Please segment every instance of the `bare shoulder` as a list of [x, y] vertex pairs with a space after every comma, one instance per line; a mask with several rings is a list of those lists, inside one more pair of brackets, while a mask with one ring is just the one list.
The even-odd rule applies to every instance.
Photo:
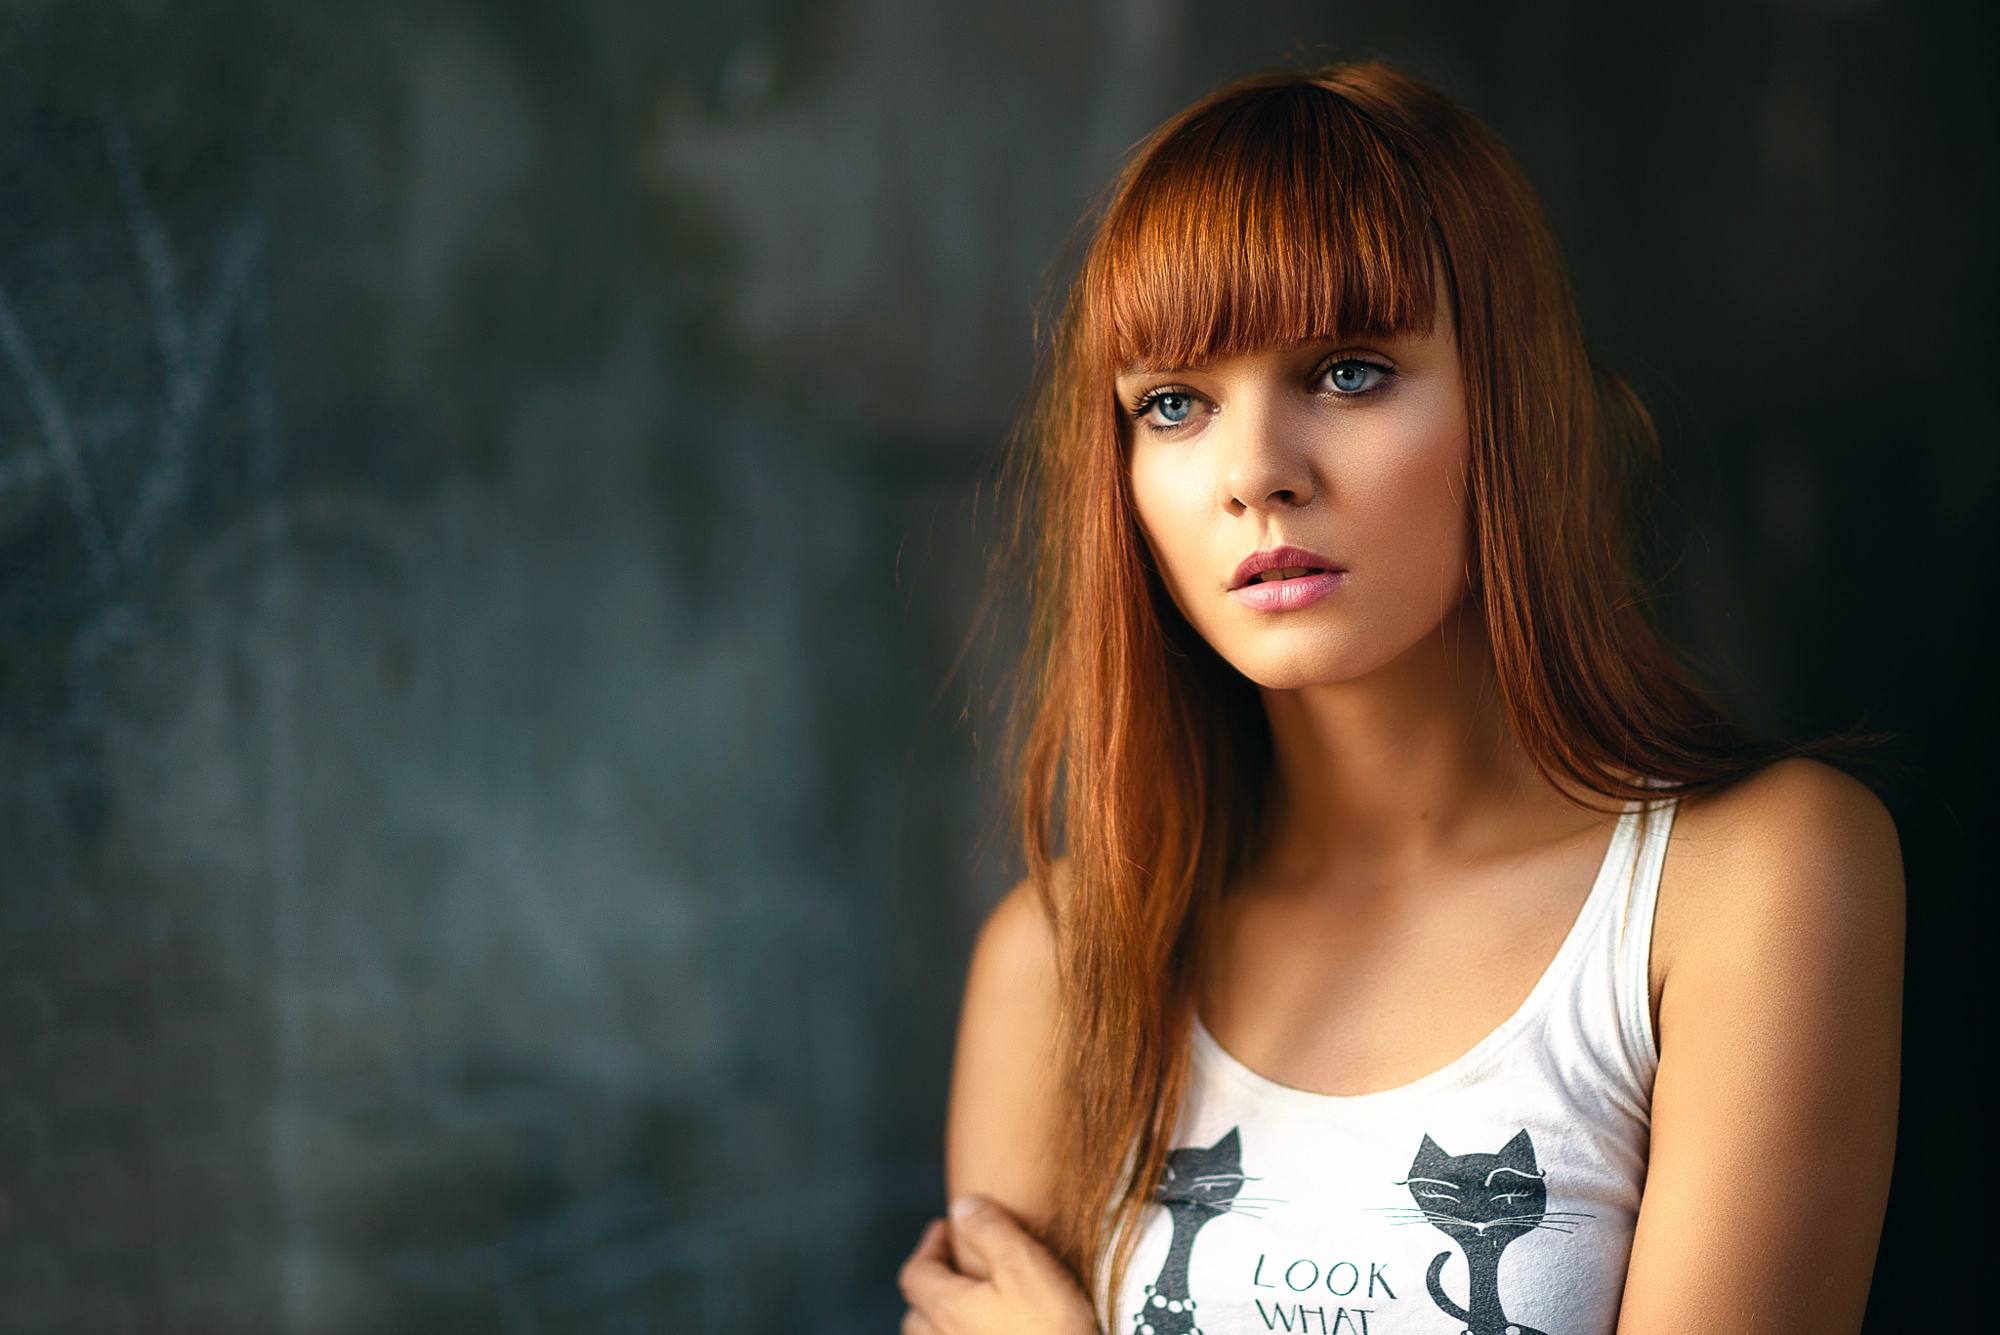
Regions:
[[947, 1183], [952, 1194], [977, 1193], [998, 1201], [1032, 1227], [1046, 1222], [1053, 1212], [1056, 1192], [1048, 1174], [1052, 1146], [1059, 1132], [1060, 1090], [1056, 1079], [1055, 1042], [1060, 1009], [1055, 931], [1042, 893], [1026, 881], [1009, 892], [990, 913], [974, 947], [960, 1019], [947, 1127]]
[[1746, 1008], [1790, 1007], [1821, 1022], [1892, 1018], [1900, 1012], [1904, 926], [1903, 877], [1897, 833], [1886, 809], [1863, 784], [1829, 766], [1802, 758], [1778, 762], [1718, 792], [1688, 800], [1676, 818], [1661, 880], [1652, 949], [1650, 987], [1655, 1033], [1662, 1047], [1710, 1024], [1729, 1024]]
[[[1685, 804], [1672, 829], [1656, 912], [1651, 978], [1659, 1062], [1651, 1103], [1651, 1143], [1646, 1185], [1619, 1324], [1620, 1331], [1708, 1329], [1853, 1330], [1859, 1326], [1889, 1183], [1897, 1110], [1903, 934], [1902, 871], [1893, 822], [1867, 788], [1824, 764], [1789, 759]], [[1840, 1171], [1774, 1180], [1763, 1169], [1803, 1142]]]
[[1688, 801], [1677, 817], [1663, 878], [1656, 954], [1669, 968], [1690, 949], [1707, 955], [1718, 947], [1772, 945], [1773, 932], [1793, 946], [1835, 947], [1857, 934], [1882, 946], [1892, 941], [1899, 956], [1904, 886], [1897, 832], [1886, 808], [1862, 783], [1824, 763], [1796, 758], [1779, 761], [1721, 791]]
[[988, 915], [975, 944], [972, 968], [975, 974], [987, 972], [1001, 974], [1014, 983], [1042, 984], [1054, 988], [1056, 965], [1054, 928], [1043, 893], [1032, 883], [1024, 880], [1008, 892]]
[[1864, 784], [1828, 764], [1805, 758], [1789, 758], [1774, 763], [1717, 792], [1690, 800], [1679, 820], [1682, 834], [1703, 836], [1700, 841], [1752, 856], [1811, 840], [1850, 854], [1895, 850], [1896, 831], [1885, 807]]

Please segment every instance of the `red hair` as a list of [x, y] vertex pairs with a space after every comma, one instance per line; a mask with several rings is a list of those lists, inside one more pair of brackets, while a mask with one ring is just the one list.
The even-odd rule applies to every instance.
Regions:
[[1197, 637], [1166, 596], [1136, 523], [1113, 375], [1128, 364], [1187, 365], [1271, 345], [1429, 329], [1448, 300], [1467, 398], [1474, 575], [1506, 714], [1519, 745], [1557, 789], [1614, 803], [1655, 793], [1648, 780], [1692, 791], [1723, 784], [1765, 760], [1677, 667], [1637, 605], [1631, 573], [1622, 462], [1658, 443], [1637, 398], [1588, 358], [1556, 240], [1524, 176], [1491, 131], [1442, 95], [1378, 64], [1255, 77], [1224, 89], [1170, 120], [1136, 151], [1110, 197], [1067, 302], [1025, 439], [1030, 505], [1039, 520], [1018, 799], [1027, 861], [1056, 928], [1062, 995], [1060, 1043], [1069, 1093], [1053, 1250], [1100, 1294], [1116, 1294], [1143, 1209], [1162, 1170], [1187, 1079], [1194, 950], [1205, 914], [1255, 851], [1271, 764], [1269, 728], [1256, 690]]

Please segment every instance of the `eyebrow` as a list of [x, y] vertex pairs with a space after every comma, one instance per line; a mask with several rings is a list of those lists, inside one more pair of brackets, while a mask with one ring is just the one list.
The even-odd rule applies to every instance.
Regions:
[[1506, 1166], [1502, 1166], [1491, 1171], [1486, 1177], [1485, 1185], [1491, 1186], [1494, 1178], [1503, 1173], [1511, 1174], [1534, 1181], [1541, 1181], [1546, 1179], [1546, 1172], [1529, 1172]]
[[[1381, 344], [1424, 337], [1423, 330], [1393, 330], [1385, 333], [1369, 334], [1342, 334], [1296, 340], [1282, 345], [1289, 350], [1308, 347], [1335, 349], [1365, 343]], [[1199, 361], [1177, 365], [1155, 365], [1131, 363], [1114, 371], [1114, 378], [1123, 378], [1205, 371], [1212, 367], [1214, 361]]]

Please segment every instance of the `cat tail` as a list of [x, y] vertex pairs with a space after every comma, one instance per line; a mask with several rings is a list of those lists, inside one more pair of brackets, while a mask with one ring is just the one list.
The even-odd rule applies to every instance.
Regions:
[[1451, 1254], [1448, 1250], [1438, 1254], [1431, 1263], [1427, 1275], [1427, 1285], [1431, 1296], [1438, 1307], [1458, 1320], [1470, 1324], [1472, 1320], [1471, 1313], [1452, 1302], [1446, 1294], [1440, 1282], [1442, 1271]]

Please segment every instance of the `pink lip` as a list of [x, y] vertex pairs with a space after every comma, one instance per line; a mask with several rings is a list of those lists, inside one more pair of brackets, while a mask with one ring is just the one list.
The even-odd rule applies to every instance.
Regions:
[[[1330, 559], [1304, 548], [1285, 546], [1254, 552], [1237, 566], [1228, 595], [1240, 604], [1254, 610], [1275, 612], [1298, 610], [1324, 599], [1347, 578], [1348, 571]], [[1256, 576], [1268, 570], [1311, 566], [1321, 573], [1280, 580], [1252, 582]]]

